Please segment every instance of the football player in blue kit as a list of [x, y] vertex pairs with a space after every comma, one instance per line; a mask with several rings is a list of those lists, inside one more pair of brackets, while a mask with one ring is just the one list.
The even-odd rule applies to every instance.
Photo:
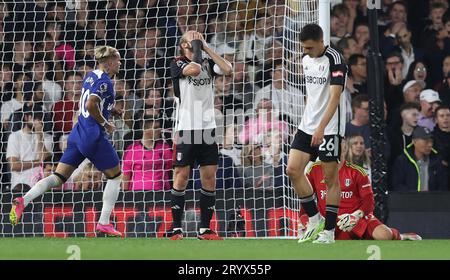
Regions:
[[85, 158], [89, 159], [98, 170], [102, 171], [108, 180], [103, 195], [103, 205], [99, 221], [96, 228], [97, 232], [103, 233], [109, 236], [122, 236], [120, 232], [116, 230], [110, 222], [110, 216], [119, 194], [122, 176], [118, 155], [107, 137], [115, 130], [114, 124], [108, 121], [110, 115], [114, 108], [115, 94], [111, 78], [119, 72], [121, 64], [121, 58], [117, 49], [109, 46], [100, 46], [95, 49], [95, 57], [98, 63], [97, 69], [87, 74], [83, 81], [80, 103], [80, 110], [77, 124], [73, 128], [69, 136], [67, 149], [64, 153], [54, 173], [38, 182], [23, 197], [19, 197], [13, 200], [10, 216], [10, 221], [13, 225], [17, 225], [21, 218], [24, 208], [33, 200], [52, 188], [58, 187], [65, 183], [75, 170]]

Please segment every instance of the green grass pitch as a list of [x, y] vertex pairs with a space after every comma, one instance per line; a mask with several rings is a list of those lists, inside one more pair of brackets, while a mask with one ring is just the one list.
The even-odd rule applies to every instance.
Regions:
[[307, 243], [299, 245], [296, 240], [254, 239], [229, 239], [222, 241], [202, 241], [194, 239], [186, 239], [178, 241], [172, 241], [167, 239], [135, 238], [116, 239], [112, 238], [0, 238], [0, 259], [49, 260], [64, 260], [72, 257], [79, 247], [79, 257], [83, 260], [109, 260], [113, 259], [166, 260], [176, 259], [181, 260], [296, 260], [304, 259], [323, 260], [366, 260], [370, 258], [378, 258], [383, 260], [444, 259], [450, 260], [450, 240], [396, 241], [338, 241], [334, 244], [327, 245]]

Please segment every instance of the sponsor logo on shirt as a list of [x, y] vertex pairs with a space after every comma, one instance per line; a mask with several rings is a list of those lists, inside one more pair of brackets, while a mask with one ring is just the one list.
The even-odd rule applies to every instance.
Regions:
[[107, 84], [106, 83], [102, 83], [100, 86], [100, 92], [103, 93], [107, 91]]
[[112, 103], [108, 105], [107, 110], [110, 111], [111, 111], [114, 106], [114, 103]]
[[345, 187], [349, 187], [351, 184], [351, 179], [345, 179], [345, 183], [344, 181], [345, 185]]
[[[341, 199], [348, 199], [352, 198], [353, 194], [353, 191], [341, 191]], [[321, 190], [320, 192], [320, 196], [322, 200], [326, 198], [327, 191], [325, 190]]]
[[88, 77], [86, 80], [86, 82], [90, 84], [92, 86], [94, 82], [93, 78], [92, 77]]
[[188, 80], [189, 84], [191, 84], [195, 86], [199, 86], [210, 85], [212, 81], [211, 80], [213, 79], [209, 78], [198, 78], [200, 79], [193, 78], [190, 76], [188, 76]]
[[180, 60], [176, 62], [176, 63], [178, 67], [181, 67], [186, 63]]
[[333, 78], [340, 77], [344, 77], [344, 73], [341, 71], [335, 71], [331, 73], [331, 74]]
[[321, 85], [326, 84], [327, 80], [327, 78], [323, 77], [306, 76], [305, 77], [306, 83], [313, 84], [317, 84]]

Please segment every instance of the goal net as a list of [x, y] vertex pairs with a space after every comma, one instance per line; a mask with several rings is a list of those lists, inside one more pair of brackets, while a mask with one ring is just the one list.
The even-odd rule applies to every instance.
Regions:
[[[116, 227], [128, 237], [165, 237], [171, 226], [170, 190], [172, 186], [172, 138], [177, 115], [177, 101], [174, 94], [169, 65], [172, 59], [179, 55], [178, 45], [182, 34], [188, 30], [195, 30], [203, 34], [209, 46], [233, 64], [233, 75], [214, 78], [216, 135], [220, 151], [215, 213], [210, 226], [224, 237], [296, 237], [300, 204], [285, 173], [289, 147], [301, 118], [305, 102], [302, 86], [299, 32], [306, 23], [318, 22], [318, 0], [227, 1], [223, 0], [129, 0], [105, 1], [70, 0], [62, 1], [0, 1], [0, 76], [1, 106], [1, 173], [0, 236], [95, 236], [95, 226], [99, 217], [106, 178], [87, 160], [80, 165], [69, 180], [60, 188], [51, 190], [28, 205], [19, 225], [12, 227], [9, 222], [10, 203], [15, 197], [22, 196], [39, 180], [51, 174], [67, 146], [68, 135], [77, 120], [82, 79], [96, 67], [92, 52], [96, 46], [109, 45], [117, 48], [123, 59], [120, 73], [114, 78], [116, 97], [115, 106], [125, 112], [110, 118], [117, 128], [110, 138], [121, 160], [124, 184], [111, 218]], [[188, 236], [196, 236], [200, 218], [199, 203], [201, 182], [199, 168], [193, 168], [186, 193], [186, 204], [183, 227]]]

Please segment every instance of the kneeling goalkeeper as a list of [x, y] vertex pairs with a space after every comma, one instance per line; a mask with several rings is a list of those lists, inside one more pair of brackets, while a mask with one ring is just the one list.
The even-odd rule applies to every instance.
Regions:
[[[336, 240], [352, 240], [356, 239], [371, 240], [422, 240], [420, 236], [414, 233], [408, 233], [400, 234], [397, 229], [388, 227], [380, 221], [372, 214], [375, 207], [374, 197], [371, 184], [368, 175], [362, 168], [344, 160], [343, 155], [346, 153], [342, 153], [342, 160], [339, 165], [339, 176], [341, 191], [341, 201], [336, 230]], [[307, 172], [307, 177], [316, 195], [319, 212], [324, 216], [326, 208], [326, 187], [320, 161], [311, 165]], [[306, 226], [309, 218], [304, 213], [300, 218], [300, 223], [299, 230], [300, 236]]]

